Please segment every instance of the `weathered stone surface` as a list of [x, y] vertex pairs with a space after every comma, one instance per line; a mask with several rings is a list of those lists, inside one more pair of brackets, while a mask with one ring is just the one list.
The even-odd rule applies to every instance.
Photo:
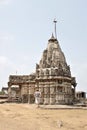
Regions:
[[[46, 98], [43, 100], [43, 104], [72, 104], [75, 96], [72, 90], [75, 87], [76, 83], [75, 78], [72, 78], [70, 68], [69, 64], [68, 66], [64, 55], [64, 54], [61, 49], [59, 43], [57, 39], [52, 35], [52, 37], [48, 40], [48, 44], [46, 49], [44, 50], [40, 61], [38, 65], [38, 67], [36, 67], [36, 78], [39, 83], [39, 88], [43, 88], [44, 92], [43, 98]], [[50, 92], [50, 99], [45, 95], [49, 95]], [[50, 88], [49, 91], [48, 93], [48, 88]], [[41, 85], [42, 84], [44, 85]]]
[[[75, 77], [72, 77], [71, 74], [70, 67], [67, 63], [64, 54], [61, 49], [59, 43], [57, 39], [52, 35], [52, 37], [48, 40], [48, 44], [46, 49], [44, 50], [40, 61], [39, 64], [36, 64], [36, 73], [28, 75], [19, 76], [15, 75], [9, 77], [9, 79], [8, 86], [9, 84], [8, 90], [9, 94], [9, 98], [13, 98], [11, 96], [12, 89], [11, 88], [12, 85], [19, 85], [19, 88], [20, 92], [18, 96], [23, 101], [21, 102], [26, 102], [33, 103], [34, 101], [34, 93], [37, 88], [41, 91], [40, 103], [43, 104], [72, 104], [74, 100], [75, 96], [75, 90], [76, 84]], [[15, 92], [17, 93], [16, 89]]]

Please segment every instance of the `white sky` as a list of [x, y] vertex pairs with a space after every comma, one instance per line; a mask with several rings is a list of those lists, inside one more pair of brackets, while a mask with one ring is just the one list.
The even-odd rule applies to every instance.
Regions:
[[67, 62], [71, 67], [72, 76], [75, 76], [77, 81], [77, 90], [86, 91], [87, 93], [87, 76], [86, 78], [87, 72], [87, 0], [34, 0], [0, 0], [0, 88], [3, 86], [7, 86], [8, 79], [10, 74], [16, 74], [16, 70], [18, 74], [29, 74], [35, 71], [35, 67], [36, 63], [38, 63], [41, 57], [43, 51], [47, 46], [48, 39], [51, 37], [52, 32], [54, 32], [54, 28], [53, 21], [55, 17], [58, 21], [57, 26], [57, 36], [60, 43], [60, 45], [65, 55]]

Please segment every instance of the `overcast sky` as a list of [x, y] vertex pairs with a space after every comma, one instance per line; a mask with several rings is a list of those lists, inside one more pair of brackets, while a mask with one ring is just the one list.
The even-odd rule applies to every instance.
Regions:
[[87, 93], [87, 0], [0, 0], [0, 89], [2, 86], [6, 87], [9, 79], [9, 75], [14, 74], [20, 74], [24, 75], [25, 74], [27, 75], [35, 71], [36, 62], [37, 63], [38, 63], [42, 55], [43, 50], [47, 47], [48, 40], [51, 36], [52, 32], [54, 33], [54, 26], [53, 22], [54, 18], [56, 18], [58, 22], [57, 23], [57, 37], [63, 52], [64, 52], [67, 62], [70, 65], [71, 69], [72, 76], [76, 76], [77, 86], [77, 90], [82, 91], [86, 91]]

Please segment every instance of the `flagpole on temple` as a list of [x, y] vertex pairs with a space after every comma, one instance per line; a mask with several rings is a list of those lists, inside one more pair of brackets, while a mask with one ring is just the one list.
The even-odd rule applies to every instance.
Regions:
[[56, 26], [57, 20], [55, 18], [53, 22], [54, 22], [54, 25], [55, 37], [57, 40], [57, 35]]

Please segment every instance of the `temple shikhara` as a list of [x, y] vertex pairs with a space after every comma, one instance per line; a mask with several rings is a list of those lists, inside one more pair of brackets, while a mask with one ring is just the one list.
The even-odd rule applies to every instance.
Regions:
[[[43, 51], [42, 56], [39, 63], [37, 65], [36, 63], [36, 68], [35, 73], [33, 73], [29, 75], [11, 75], [9, 76], [8, 89], [9, 101], [16, 101], [16, 100], [24, 103], [28, 102], [29, 103], [34, 103], [35, 99], [34, 98], [34, 93], [38, 88], [41, 93], [40, 102], [40, 104], [73, 104], [76, 94], [75, 88], [76, 90], [76, 84], [77, 84], [75, 79], [76, 78], [71, 75], [70, 67], [67, 63], [65, 56], [61, 48], [58, 40], [56, 36], [56, 28], [55, 31], [55, 36], [52, 34], [51, 38], [48, 41], [47, 48]], [[55, 28], [56, 26], [56, 21], [54, 21], [55, 23]]]

